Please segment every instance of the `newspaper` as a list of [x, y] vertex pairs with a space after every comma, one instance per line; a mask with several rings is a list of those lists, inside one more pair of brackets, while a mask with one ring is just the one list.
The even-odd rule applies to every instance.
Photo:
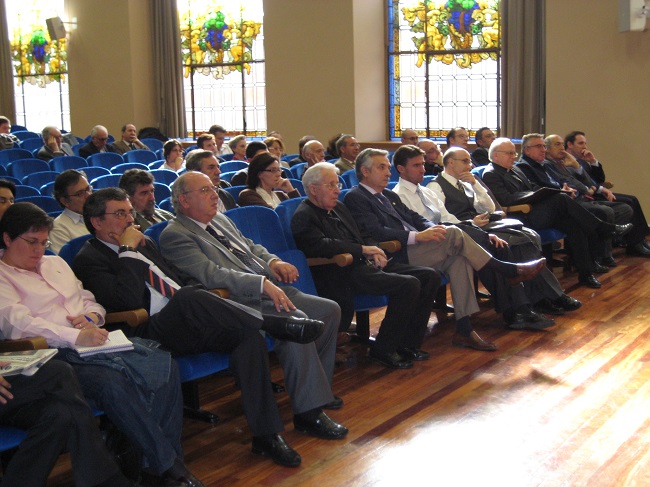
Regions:
[[9, 376], [21, 374], [28, 376], [34, 375], [40, 367], [52, 358], [59, 351], [56, 349], [41, 349], [37, 350], [32, 350], [0, 353], [0, 364], [6, 364], [0, 366], [0, 375], [5, 376]]

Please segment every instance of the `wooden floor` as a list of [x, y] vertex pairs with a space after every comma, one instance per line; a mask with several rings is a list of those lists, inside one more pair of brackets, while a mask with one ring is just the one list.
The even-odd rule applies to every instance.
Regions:
[[[433, 358], [405, 371], [391, 371], [367, 361], [363, 346], [351, 345], [349, 360], [335, 370], [334, 392], [345, 400], [344, 408], [330, 415], [351, 429], [347, 439], [336, 441], [318, 440], [293, 431], [291, 410], [286, 392], [276, 395], [287, 427], [285, 438], [302, 456], [302, 466], [296, 469], [283, 468], [250, 453], [250, 436], [231, 377], [205, 379], [201, 384], [202, 406], [219, 414], [223, 421], [213, 426], [185, 419], [183, 442], [188, 466], [208, 486], [294, 485], [327, 486], [403, 486], [417, 482], [429, 486], [650, 486], [650, 259], [630, 258], [618, 251], [619, 266], [599, 277], [604, 286], [599, 291], [576, 286], [576, 275], [555, 271], [568, 293], [584, 302], [582, 309], [558, 319], [556, 326], [545, 332], [509, 331], [486, 302], [473, 321], [476, 331], [497, 343], [499, 350], [493, 354], [451, 347], [453, 321], [446, 319], [439, 324], [432, 315], [432, 331], [422, 346]], [[50, 480], [50, 486], [71, 485], [68, 464], [62, 459]], [[273, 378], [281, 381], [281, 371], [276, 363], [273, 367]], [[375, 328], [381, 318], [382, 311], [372, 313]]]

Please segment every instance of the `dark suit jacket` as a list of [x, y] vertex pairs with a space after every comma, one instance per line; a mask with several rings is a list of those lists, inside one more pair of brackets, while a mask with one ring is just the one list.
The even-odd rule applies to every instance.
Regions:
[[[407, 246], [409, 231], [404, 229], [402, 221], [390, 213], [377, 197], [360, 185], [348, 191], [344, 199], [345, 203], [358, 225], [361, 231], [369, 234], [377, 241], [399, 240], [401, 248], [394, 256], [397, 262], [408, 263]], [[403, 204], [398, 194], [386, 189], [382, 193], [390, 202], [401, 218], [418, 230], [419, 232], [435, 225]]]
[[225, 209], [228, 210], [235, 208], [238, 206], [231, 194], [225, 191], [220, 187], [218, 190], [219, 199], [223, 202]]
[[471, 154], [471, 159], [475, 166], [481, 166], [486, 165], [490, 163], [488, 152], [488, 150], [482, 147], [477, 147]]
[[516, 204], [531, 193], [540, 187], [529, 180], [527, 176], [518, 167], [514, 166], [510, 171], [500, 166], [490, 163], [483, 173], [482, 179], [491, 190], [499, 203], [504, 206], [511, 206]]
[[594, 166], [590, 165], [587, 161], [579, 158], [576, 158], [581, 165], [585, 171], [598, 185], [602, 185], [606, 179], [604, 169], [601, 163], [599, 166]]
[[[115, 150], [113, 151], [122, 154], [132, 150], [126, 142], [122, 140], [116, 141], [109, 146]], [[134, 143], [135, 150], [150, 150], [148, 146], [139, 141]]]
[[[79, 153], [80, 157], [87, 158], [91, 155], [99, 152], [97, 148], [90, 142], [79, 148]], [[106, 152], [116, 152], [114, 148], [113, 148], [111, 144], [106, 144]]]
[[[150, 292], [145, 283], [149, 266], [146, 262], [134, 258], [122, 257], [96, 238], [91, 238], [81, 249], [72, 263], [72, 269], [83, 284], [84, 288], [92, 292], [99, 303], [106, 308], [108, 312], [122, 311], [140, 308], [145, 308], [148, 312], [150, 305]], [[169, 277], [182, 286], [198, 283], [172, 264], [166, 261], [151, 238], [145, 237], [146, 245], [137, 250], [152, 261]]]
[[550, 176], [544, 165], [537, 162], [523, 155], [516, 165], [516, 167], [522, 171], [530, 181], [541, 187], [546, 187], [558, 189], [561, 189], [562, 184], [551, 175]]

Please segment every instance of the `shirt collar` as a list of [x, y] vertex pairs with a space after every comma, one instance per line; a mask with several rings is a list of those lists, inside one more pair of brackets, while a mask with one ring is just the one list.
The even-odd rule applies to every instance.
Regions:
[[413, 193], [417, 191], [418, 187], [419, 186], [415, 184], [402, 178], [400, 178], [398, 183], [401, 188], [404, 188]]
[[376, 190], [368, 186], [363, 183], [360, 182], [359, 185], [363, 187], [372, 194], [380, 194]]
[[83, 215], [80, 214], [73, 211], [68, 208], [65, 208], [62, 213], [69, 217], [73, 222], [77, 224], [81, 222], [83, 222]]

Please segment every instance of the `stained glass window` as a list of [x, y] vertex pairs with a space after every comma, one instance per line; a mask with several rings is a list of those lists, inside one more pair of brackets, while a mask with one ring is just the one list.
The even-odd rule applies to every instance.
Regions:
[[226, 128], [230, 135], [243, 133], [249, 136], [262, 136], [266, 134], [266, 112], [265, 73], [263, 35], [263, 0], [220, 1], [212, 0], [178, 0], [184, 75], [184, 84], [187, 125], [190, 137], [208, 130], [211, 125], [218, 124]]
[[389, 74], [390, 102], [389, 126], [391, 138], [400, 138], [402, 129], [413, 128], [423, 137], [445, 137], [449, 129], [460, 126], [466, 127], [472, 136], [479, 127], [487, 126], [498, 130], [500, 97], [500, 57], [499, 0], [452, 0], [444, 1], [422, 0], [388, 0]]
[[39, 131], [47, 125], [56, 125], [63, 129], [70, 129], [69, 94], [67, 80], [67, 47], [65, 38], [51, 40], [46, 25], [46, 19], [63, 15], [64, 0], [50, 0], [46, 2], [35, 0], [5, 1], [15, 83], [16, 113], [16, 124], [27, 126], [30, 130]]

